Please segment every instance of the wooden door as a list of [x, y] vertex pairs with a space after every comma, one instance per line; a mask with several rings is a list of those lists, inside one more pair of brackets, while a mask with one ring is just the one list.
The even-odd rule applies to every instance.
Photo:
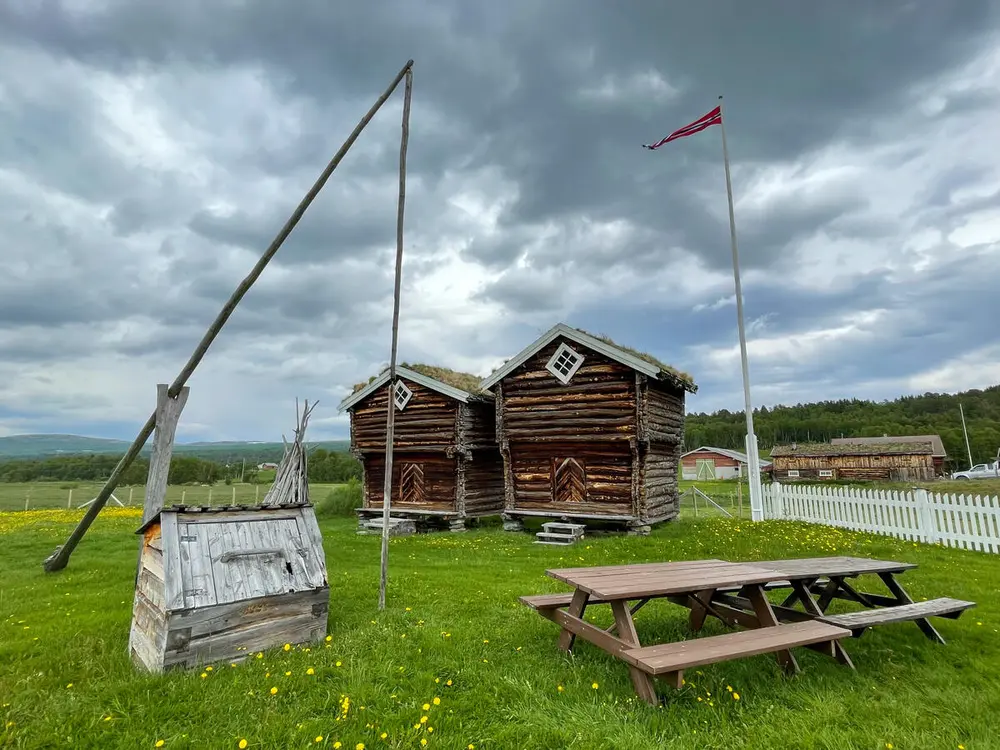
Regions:
[[587, 496], [585, 468], [581, 460], [571, 457], [553, 459], [552, 477], [553, 501], [557, 503], [565, 503], [570, 504], [584, 502]]
[[423, 504], [427, 503], [425, 488], [423, 463], [414, 462], [402, 462], [400, 466], [400, 479], [399, 502], [403, 504]]
[[696, 477], [698, 481], [712, 481], [717, 479], [714, 459], [706, 459], [698, 458], [696, 461], [697, 472], [696, 470]]

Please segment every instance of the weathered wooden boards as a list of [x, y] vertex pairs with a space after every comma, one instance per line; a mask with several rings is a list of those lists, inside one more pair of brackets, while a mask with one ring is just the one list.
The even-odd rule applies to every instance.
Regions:
[[287, 643], [319, 641], [327, 629], [329, 592], [322, 538], [311, 505], [303, 504], [282, 506], [195, 508], [176, 506], [162, 509], [138, 529], [142, 541], [129, 645], [130, 656], [136, 664], [152, 672], [225, 660], [239, 661], [250, 652]]

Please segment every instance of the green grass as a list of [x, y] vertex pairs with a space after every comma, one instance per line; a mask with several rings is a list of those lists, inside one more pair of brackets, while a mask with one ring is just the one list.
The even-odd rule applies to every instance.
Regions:
[[[243, 737], [251, 748], [355, 747], [378, 748], [433, 748], [601, 748], [886, 750], [995, 748], [1000, 708], [999, 600], [1000, 556], [909, 543], [882, 537], [783, 521], [759, 523], [705, 517], [660, 526], [648, 537], [594, 536], [569, 549], [534, 545], [532, 536], [485, 528], [463, 534], [425, 534], [391, 540], [388, 609], [377, 611], [380, 538], [356, 535], [354, 519], [322, 520], [331, 589], [330, 641], [284, 652], [280, 648], [236, 666], [152, 676], [134, 669], [126, 656], [137, 548], [137, 509], [105, 509], [62, 572], [46, 575], [40, 563], [66, 535], [82, 511], [40, 511], [0, 514], [0, 747], [152, 748], [162, 738], [165, 748], [236, 748]], [[845, 644], [857, 666], [856, 673], [809, 649], [796, 651], [803, 673], [791, 679], [781, 674], [773, 656], [764, 655], [690, 671], [681, 692], [660, 685], [667, 702], [657, 709], [636, 700], [625, 665], [584, 642], [570, 656], [556, 649], [557, 626], [517, 602], [518, 595], [565, 590], [543, 574], [547, 567], [709, 557], [745, 560], [847, 553], [917, 562], [921, 567], [900, 577], [914, 598], [952, 596], [979, 602], [958, 621], [935, 620], [948, 645], [931, 644], [912, 623], [886, 626]], [[636, 615], [643, 642], [686, 637], [688, 610], [657, 600]], [[597, 608], [595, 622], [610, 624], [610, 614]], [[709, 621], [708, 633], [724, 632], [719, 622]], [[350, 698], [346, 715], [341, 718], [343, 696]], [[414, 729], [426, 715], [428, 729]]]
[[[95, 497], [104, 483], [88, 482], [55, 482], [0, 483], [0, 511], [32, 509], [66, 509], [69, 502], [75, 508]], [[263, 500], [269, 488], [270, 483], [226, 485], [220, 482], [214, 486], [202, 485], [170, 485], [167, 489], [166, 504], [180, 503], [221, 505], [234, 502], [238, 504], [252, 504]], [[141, 506], [145, 495], [144, 484], [132, 487], [124, 486], [115, 489], [114, 494], [124, 505]], [[310, 484], [310, 492], [314, 503], [339, 484]], [[114, 506], [114, 502], [109, 500], [109, 507]]]

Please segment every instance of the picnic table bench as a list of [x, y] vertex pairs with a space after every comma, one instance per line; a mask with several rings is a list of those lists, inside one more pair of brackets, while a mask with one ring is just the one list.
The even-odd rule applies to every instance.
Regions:
[[[652, 678], [665, 678], [678, 689], [687, 668], [772, 652], [786, 672], [795, 673], [800, 669], [790, 649], [803, 646], [829, 655], [853, 669], [854, 665], [839, 641], [849, 636], [859, 636], [872, 625], [912, 620], [933, 640], [945, 642], [927, 620], [929, 616], [957, 617], [975, 603], [945, 598], [915, 604], [893, 575], [914, 568], [914, 564], [846, 557], [829, 557], [742, 563], [717, 559], [553, 569], [546, 574], [571, 586], [572, 592], [519, 597], [520, 601], [560, 626], [559, 648], [569, 651], [578, 636], [628, 663], [636, 694], [651, 704], [659, 703]], [[633, 617], [647, 602], [660, 597], [689, 608], [690, 627], [698, 632], [709, 615], [729, 625], [748, 628], [719, 635], [645, 646], [640, 643]], [[880, 575], [893, 597], [857, 592], [846, 580], [868, 572]], [[587, 606], [605, 604], [611, 607], [614, 623], [603, 629], [583, 619]], [[875, 610], [829, 615], [826, 610], [835, 598], [852, 600]], [[765, 592], [787, 588], [793, 590], [780, 605], [770, 603]], [[802, 603], [803, 610], [793, 609], [794, 602]]]

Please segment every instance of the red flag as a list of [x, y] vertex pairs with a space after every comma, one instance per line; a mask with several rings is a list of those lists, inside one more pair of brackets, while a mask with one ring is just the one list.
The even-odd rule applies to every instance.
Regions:
[[721, 104], [699, 119], [675, 131], [654, 144], [650, 145], [643, 144], [643, 147], [650, 150], [654, 150], [667, 143], [673, 140], [699, 132], [712, 125], [721, 124], [722, 119], [721, 108]]

